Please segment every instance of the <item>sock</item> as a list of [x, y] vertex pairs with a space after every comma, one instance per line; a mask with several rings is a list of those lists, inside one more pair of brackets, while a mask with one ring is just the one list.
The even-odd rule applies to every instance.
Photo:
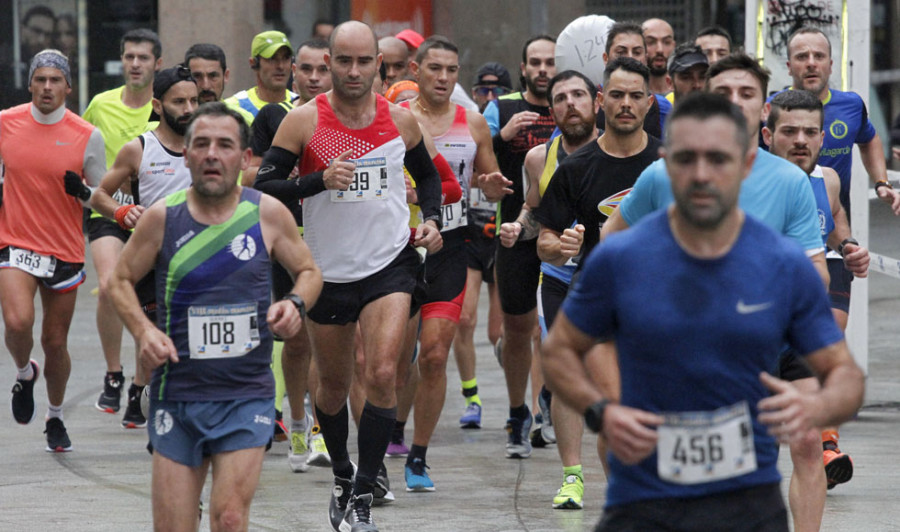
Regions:
[[481, 406], [482, 404], [478, 393], [477, 378], [466, 381], [461, 381], [462, 391], [463, 396], [466, 398], [467, 404], [475, 403]]
[[316, 406], [316, 412], [322, 435], [332, 461], [332, 469], [335, 476], [346, 479], [352, 478], [353, 473], [347, 448], [349, 414], [346, 403], [336, 415], [327, 415]]
[[56, 418], [63, 419], [62, 405], [58, 406], [49, 405], [48, 408], [46, 417], [47, 419]]
[[517, 407], [510, 407], [509, 412], [509, 417], [511, 418], [524, 419], [530, 415], [529, 411], [526, 405], [524, 403]]
[[131, 401], [139, 400], [145, 386], [137, 385], [132, 382], [129, 388], [128, 393], [128, 400]]
[[563, 468], [564, 478], [566, 478], [571, 475], [575, 475], [584, 481], [583, 473], [583, 469], [581, 464], [571, 466], [567, 466]]
[[290, 432], [305, 432], [307, 428], [307, 416], [302, 419], [298, 420], [292, 418], [291, 419]]
[[414, 444], [410, 447], [410, 451], [407, 458], [407, 464], [412, 464], [416, 458], [421, 459], [424, 464], [426, 456], [427, 450], [427, 446], [422, 446]]
[[112, 372], [107, 372], [107, 375], [112, 376], [112, 377], [117, 379], [118, 380], [122, 380], [124, 379], [123, 370], [118, 370], [120, 371]]
[[406, 421], [396, 420], [392, 433], [391, 442], [399, 444], [403, 442], [404, 438], [404, 432]]
[[823, 430], [821, 436], [822, 436], [823, 448], [825, 450], [836, 450], [838, 447], [838, 441], [839, 435], [837, 430]]
[[358, 495], [372, 492], [375, 480], [385, 455], [395, 423], [397, 410], [396, 406], [391, 408], [383, 408], [377, 407], [366, 401], [361, 416], [358, 433], [359, 464], [354, 487], [354, 494]]
[[17, 368], [17, 380], [24, 381], [32, 380], [35, 376], [34, 367], [29, 360], [25, 368]]

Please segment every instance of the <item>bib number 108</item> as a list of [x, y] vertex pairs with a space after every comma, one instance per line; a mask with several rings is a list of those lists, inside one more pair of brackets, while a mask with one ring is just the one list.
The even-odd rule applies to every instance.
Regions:
[[234, 331], [235, 327], [234, 322], [228, 321], [220, 322], [216, 321], [204, 322], [202, 328], [203, 344], [210, 345], [235, 344], [235, 339]]

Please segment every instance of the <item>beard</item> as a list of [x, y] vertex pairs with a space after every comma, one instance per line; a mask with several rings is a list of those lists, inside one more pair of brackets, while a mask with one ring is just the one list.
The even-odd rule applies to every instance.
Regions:
[[566, 141], [572, 144], [576, 145], [581, 143], [587, 139], [592, 135], [596, 120], [596, 116], [593, 116], [588, 119], [578, 123], [566, 123], [559, 125], [559, 128]]
[[163, 118], [170, 129], [177, 134], [181, 136], [185, 135], [191, 115], [182, 116], [177, 118], [166, 110], [165, 106], [163, 106]]
[[[686, 189], [675, 195], [675, 203], [679, 213], [689, 224], [699, 229], [713, 229], [719, 226], [725, 218], [734, 208], [737, 203], [737, 198], [729, 199], [724, 197], [720, 190], [708, 185], [693, 184]], [[702, 192], [713, 196], [716, 201], [711, 207], [697, 207], [691, 202], [690, 197], [695, 192]]]
[[525, 76], [525, 81], [526, 87], [528, 92], [539, 98], [547, 98], [547, 84], [542, 88], [537, 86], [536, 80], [539, 78], [549, 80], [548, 78], [540, 76], [536, 76], [532, 78]]

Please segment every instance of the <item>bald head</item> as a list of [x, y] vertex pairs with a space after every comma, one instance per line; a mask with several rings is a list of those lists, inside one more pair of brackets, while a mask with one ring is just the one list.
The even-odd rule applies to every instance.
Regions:
[[379, 49], [383, 56], [383, 61], [386, 71], [386, 84], [389, 86], [406, 78], [408, 69], [409, 57], [409, 51], [405, 42], [393, 36], [381, 38], [378, 42]]
[[666, 75], [668, 59], [671, 54], [674, 50], [676, 42], [674, 36], [674, 31], [671, 25], [664, 20], [657, 18], [652, 18], [645, 21], [642, 25], [642, 29], [646, 47], [647, 57], [647, 63], [653, 77], [662, 77]]
[[343, 42], [354, 41], [361, 39], [370, 38], [374, 47], [374, 54], [378, 55], [378, 39], [373, 29], [368, 25], [359, 21], [351, 20], [337, 25], [329, 38], [329, 49], [332, 55], [336, 44], [339, 40]]

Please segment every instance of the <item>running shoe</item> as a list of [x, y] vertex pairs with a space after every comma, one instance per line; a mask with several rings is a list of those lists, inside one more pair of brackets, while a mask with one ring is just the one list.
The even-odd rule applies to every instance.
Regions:
[[460, 428], [467, 429], [481, 429], [482, 406], [475, 402], [471, 402], [467, 404], [464, 412], [459, 421], [460, 425]]
[[120, 409], [121, 395], [122, 387], [125, 381], [121, 371], [116, 373], [107, 372], [104, 378], [104, 389], [94, 406], [98, 409], [103, 412], [112, 414], [117, 413]]
[[[335, 476], [329, 507], [329, 519], [332, 527], [335, 532], [350, 532], [350, 525], [345, 520], [346, 515], [352, 492], [352, 487], [353, 479], [340, 478]], [[351, 463], [355, 477], [356, 466]]]
[[513, 458], [522, 459], [530, 457], [532, 450], [532, 446], [529, 440], [529, 435], [532, 424], [532, 419], [529, 411], [524, 419], [514, 418], [508, 418], [506, 426], [506, 430], [508, 434], [508, 440], [506, 446], [506, 452], [507, 458]]
[[546, 444], [556, 443], [555, 429], [554, 428], [551, 415], [551, 407], [552, 395], [546, 388], [542, 387], [538, 397], [538, 403], [543, 420], [541, 428], [541, 436]]
[[555, 509], [565, 509], [570, 510], [579, 509], [583, 509], [583, 496], [584, 488], [583, 479], [577, 475], [572, 474], [566, 477], [561, 487], [554, 498], [552, 507]]
[[128, 429], [137, 429], [146, 427], [146, 417], [143, 415], [141, 407], [141, 398], [144, 387], [139, 387], [132, 385], [128, 392], [128, 401], [124, 415], [121, 423], [123, 428]]
[[404, 440], [402, 437], [397, 441], [391, 441], [388, 446], [386, 451], [386, 455], [390, 457], [400, 457], [408, 455], [410, 449], [404, 444]]
[[308, 460], [310, 453], [309, 441], [310, 435], [310, 428], [308, 423], [305, 430], [300, 432], [296, 431], [291, 431], [291, 443], [288, 456], [289, 466], [293, 472], [306, 472], [310, 467]]
[[435, 491], [434, 484], [430, 478], [426, 470], [429, 469], [424, 460], [420, 458], [416, 458], [411, 462], [407, 462], [405, 466], [405, 478], [407, 486], [407, 492], [431, 492]]
[[63, 422], [61, 418], [49, 418], [46, 422], [46, 427], [45, 431], [47, 443], [46, 452], [68, 452], [72, 450], [72, 445]]
[[390, 484], [387, 471], [384, 462], [382, 462], [377, 475], [373, 489], [373, 505], [378, 506], [394, 502], [395, 497], [390, 488]]
[[852, 479], [853, 471], [853, 462], [849, 455], [842, 453], [836, 446], [832, 449], [825, 449], [823, 452], [823, 459], [827, 482], [827, 489], [833, 489], [836, 485], [847, 482]]
[[276, 410], [276, 417], [273, 430], [273, 440], [279, 442], [287, 441], [289, 432], [283, 422], [283, 413]]
[[17, 379], [12, 389], [11, 408], [14, 419], [20, 424], [29, 424], [35, 417], [35, 407], [33, 393], [34, 386], [38, 379], [39, 375], [39, 366], [36, 361], [30, 360], [34, 373], [32, 380], [21, 380]]
[[361, 494], [352, 498], [348, 506], [345, 521], [349, 526], [349, 532], [379, 532], [374, 523], [371, 512], [371, 508], [373, 501], [373, 496], [370, 492], [369, 494]]
[[320, 427], [316, 425], [312, 427], [310, 439], [309, 441], [310, 453], [306, 463], [311, 466], [324, 467], [331, 467], [331, 460], [323, 436], [320, 431]]

